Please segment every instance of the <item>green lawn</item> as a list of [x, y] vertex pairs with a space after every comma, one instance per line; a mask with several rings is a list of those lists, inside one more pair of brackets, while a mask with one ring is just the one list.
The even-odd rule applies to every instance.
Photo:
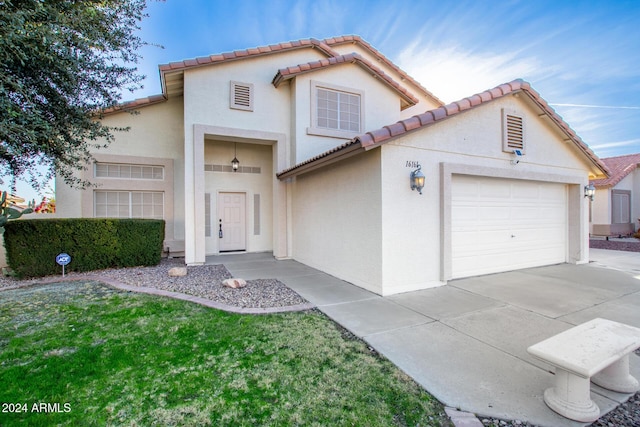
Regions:
[[[296, 425], [419, 426], [448, 424], [442, 405], [389, 362], [369, 350], [366, 344], [349, 336], [324, 315], [316, 311], [259, 316], [231, 314], [182, 301], [120, 291], [95, 283], [78, 282], [49, 285], [0, 292], [0, 378], [1, 426], [22, 425], [144, 425], [283, 426]], [[17, 408], [28, 411], [16, 414]]]

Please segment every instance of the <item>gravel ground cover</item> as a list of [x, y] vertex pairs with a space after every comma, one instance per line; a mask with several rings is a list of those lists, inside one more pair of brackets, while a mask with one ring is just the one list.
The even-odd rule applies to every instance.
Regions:
[[[308, 302], [291, 289], [276, 279], [266, 279], [248, 280], [246, 288], [234, 289], [222, 286], [222, 280], [233, 277], [223, 265], [214, 265], [192, 266], [187, 267], [188, 275], [181, 277], [169, 277], [168, 272], [172, 267], [185, 266], [182, 259], [163, 259], [159, 265], [150, 267], [139, 267], [119, 269], [110, 269], [85, 273], [73, 273], [67, 274], [67, 278], [79, 278], [98, 275], [119, 281], [128, 285], [140, 287], [147, 287], [201, 297], [232, 306], [242, 308], [268, 308], [292, 306]], [[20, 281], [10, 278], [1, 278], [0, 283], [0, 288], [17, 286], [38, 283], [38, 279]]]
[[635, 252], [640, 252], [640, 240], [633, 238], [630, 238], [622, 240], [616, 240], [594, 239], [590, 239], [590, 248], [604, 249], [624, 251]]
[[[626, 402], [620, 405], [615, 409], [602, 417], [589, 426], [593, 427], [636, 427], [640, 426], [640, 393], [636, 393]], [[482, 418], [481, 421], [484, 426], [499, 427], [538, 427], [525, 421], [515, 420], [504, 420], [488, 418]]]

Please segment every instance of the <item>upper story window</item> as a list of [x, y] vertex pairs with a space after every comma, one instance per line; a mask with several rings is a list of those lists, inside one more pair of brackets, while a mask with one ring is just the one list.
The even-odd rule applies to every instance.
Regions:
[[107, 163], [97, 162], [95, 165], [95, 177], [100, 178], [112, 178], [135, 179], [164, 180], [164, 166], [139, 165], [131, 164]]
[[349, 138], [357, 135], [363, 128], [363, 117], [362, 104], [364, 93], [360, 91], [312, 81], [311, 94], [311, 107], [312, 125], [307, 131], [311, 134], [341, 138]]
[[322, 88], [317, 88], [317, 127], [331, 129], [360, 132], [360, 95], [354, 94]]

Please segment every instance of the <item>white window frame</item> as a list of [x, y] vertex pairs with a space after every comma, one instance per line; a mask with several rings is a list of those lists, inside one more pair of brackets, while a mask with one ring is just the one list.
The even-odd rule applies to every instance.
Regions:
[[[312, 80], [311, 83], [311, 100], [310, 104], [311, 116], [311, 126], [307, 128], [307, 134], [338, 138], [343, 139], [349, 139], [361, 134], [365, 128], [364, 99], [364, 91], [359, 90]], [[336, 92], [345, 93], [349, 95], [358, 96], [360, 100], [359, 113], [359, 130], [355, 131], [327, 128], [318, 126], [318, 89], [321, 89]]]
[[[157, 219], [165, 219], [165, 196], [163, 191], [138, 191], [116, 190], [95, 190], [93, 199], [94, 211], [94, 217], [99, 218], [134, 218]], [[114, 193], [123, 194], [127, 194], [128, 197], [126, 198], [128, 214], [126, 216], [119, 213], [116, 215], [98, 215], [98, 205], [97, 194], [103, 194]], [[143, 195], [149, 193], [147, 194], [161, 195], [162, 199], [162, 212], [160, 217], [156, 216], [134, 216], [134, 211], [133, 194], [136, 193]], [[108, 203], [104, 204], [108, 206]]]
[[[164, 166], [160, 165], [133, 164], [125, 163], [100, 162], [94, 162], [94, 178], [111, 179], [142, 180], [162, 181], [165, 177], [165, 170]], [[133, 168], [140, 168], [141, 176], [139, 177], [133, 177]], [[111, 176], [108, 168], [113, 168], [118, 170], [118, 176]], [[103, 175], [99, 174], [99, 167], [104, 167], [107, 166], [107, 174]], [[151, 169], [151, 177], [144, 177], [144, 169]], [[128, 167], [129, 175], [122, 175], [123, 170], [126, 170]]]

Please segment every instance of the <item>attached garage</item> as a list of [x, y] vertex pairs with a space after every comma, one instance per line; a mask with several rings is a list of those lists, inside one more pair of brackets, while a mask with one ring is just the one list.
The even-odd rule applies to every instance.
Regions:
[[567, 251], [567, 188], [565, 184], [523, 180], [463, 175], [453, 175], [451, 190], [451, 222], [452, 278], [458, 278], [506, 271], [565, 262]]
[[[280, 180], [292, 179], [293, 221], [293, 255], [301, 261], [354, 284], [385, 296], [445, 285], [453, 279], [566, 263], [582, 264], [589, 261], [588, 219], [590, 201], [584, 195], [590, 176], [606, 176], [607, 170], [562, 120], [526, 83], [515, 82], [410, 118], [360, 136], [326, 153], [278, 174]], [[327, 227], [327, 218], [335, 221]]]

